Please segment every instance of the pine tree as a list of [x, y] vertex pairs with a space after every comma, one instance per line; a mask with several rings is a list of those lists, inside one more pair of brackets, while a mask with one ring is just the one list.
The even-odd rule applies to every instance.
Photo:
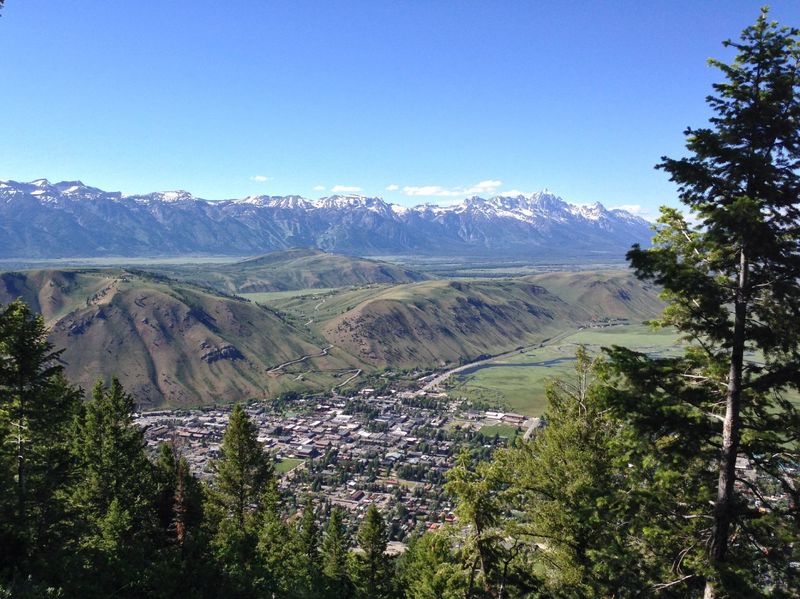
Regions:
[[289, 597], [304, 596], [308, 588], [308, 581], [305, 577], [305, 561], [299, 555], [300, 551], [296, 531], [292, 530], [281, 515], [281, 499], [276, 480], [272, 479], [266, 486], [262, 498], [260, 511], [258, 515], [257, 546], [257, 566], [253, 569], [259, 573], [255, 578], [255, 586], [261, 596], [278, 597]]
[[[619, 372], [627, 376], [631, 387], [623, 390], [619, 413], [627, 413], [644, 434], [675, 438], [675, 455], [693, 447], [697, 456], [713, 451], [717, 469], [713, 507], [695, 515], [713, 523], [696, 544], [709, 546], [705, 596], [759, 594], [769, 580], [776, 588], [789, 588], [797, 582], [787, 565], [796, 544], [782, 542], [786, 526], [796, 523], [781, 504], [768, 501], [761, 487], [766, 480], [797, 502], [798, 488], [786, 475], [788, 463], [798, 461], [800, 428], [797, 411], [781, 394], [786, 388], [800, 386], [800, 201], [800, 115], [799, 32], [768, 21], [766, 8], [754, 25], [745, 29], [738, 42], [724, 42], [738, 53], [732, 64], [711, 61], [726, 77], [706, 100], [714, 113], [708, 128], [686, 129], [688, 158], [663, 160], [660, 165], [679, 186], [679, 197], [700, 223], [690, 223], [674, 209], [663, 209], [653, 249], [634, 248], [627, 256], [639, 277], [662, 285], [668, 306], [661, 323], [678, 328], [692, 344], [684, 359], [670, 363], [619, 350], [611, 354]], [[736, 462], [743, 457], [760, 473], [754, 482], [737, 476]], [[667, 397], [662, 394], [664, 380], [678, 393]], [[742, 491], [768, 507], [760, 512]], [[634, 391], [648, 394], [636, 400]]]
[[298, 563], [297, 573], [298, 579], [296, 586], [300, 587], [300, 597], [316, 598], [320, 596], [322, 589], [322, 584], [320, 566], [320, 558], [319, 531], [316, 521], [316, 515], [311, 497], [309, 497], [305, 504], [297, 533], [296, 559]]
[[[663, 596], [670, 596], [670, 590], [657, 585], [676, 567], [685, 571], [694, 556], [684, 554], [682, 542], [696, 533], [696, 519], [682, 520], [689, 504], [696, 506], [703, 496], [695, 475], [682, 460], [680, 472], [638, 431], [607, 409], [607, 388], [602, 361], [590, 358], [583, 346], [577, 352], [575, 376], [554, 381], [547, 388], [546, 426], [531, 439], [495, 453], [495, 467], [502, 480], [501, 510], [519, 515], [505, 523], [503, 548], [511, 547], [508, 538], [522, 542], [517, 563], [511, 562], [511, 581], [523, 589], [540, 587], [557, 596], [608, 597], [636, 589], [659, 590]], [[707, 471], [707, 460], [697, 459], [690, 463], [701, 472]], [[672, 589], [684, 597], [687, 585]], [[531, 575], [534, 571], [542, 578], [540, 583]]]
[[510, 535], [502, 525], [503, 515], [508, 509], [500, 463], [481, 459], [474, 464], [474, 457], [465, 450], [458, 457], [455, 466], [448, 473], [445, 488], [456, 500], [456, 513], [459, 517], [459, 557], [462, 569], [466, 572], [466, 597], [500, 597], [510, 585], [529, 587], [530, 583], [522, 581], [527, 577], [519, 567], [520, 558], [525, 548], [515, 535]]
[[352, 597], [353, 589], [347, 572], [349, 549], [349, 542], [343, 527], [343, 515], [340, 507], [334, 507], [331, 513], [321, 546], [322, 562], [322, 572], [324, 576], [326, 597], [331, 599], [338, 598], [345, 599]]
[[0, 577], [23, 580], [35, 571], [38, 576], [42, 575], [41, 560], [49, 565], [49, 573], [56, 574], [58, 555], [63, 545], [65, 510], [63, 494], [73, 470], [69, 450], [69, 435], [72, 416], [79, 405], [79, 393], [64, 380], [58, 358], [61, 352], [55, 351], [48, 341], [43, 319], [33, 314], [24, 302], [16, 300], [0, 311]]
[[354, 554], [354, 561], [352, 566], [353, 574], [352, 578], [357, 591], [356, 596], [360, 598], [379, 599], [391, 596], [392, 580], [388, 558], [386, 552], [388, 541], [386, 526], [382, 516], [374, 504], [370, 504], [357, 533], [357, 538], [360, 551]]
[[83, 522], [77, 553], [81, 559], [80, 567], [85, 571], [75, 577], [74, 583], [84, 596], [144, 592], [152, 583], [151, 576], [156, 543], [156, 489], [153, 467], [145, 455], [143, 431], [133, 423], [134, 398], [124, 391], [119, 381], [115, 377], [108, 388], [98, 382], [75, 425], [73, 446], [80, 477], [76, 482], [71, 497], [72, 507]]
[[[228, 424], [224, 434], [219, 457], [212, 465], [217, 475], [209, 504], [206, 508], [214, 533], [212, 544], [216, 559], [225, 576], [225, 593], [243, 597], [256, 596], [257, 592], [259, 572], [263, 565], [257, 563], [261, 552], [260, 541], [266, 521], [279, 526], [280, 520], [272, 503], [277, 502], [277, 497], [272, 496], [271, 489], [274, 484], [274, 473], [271, 456], [266, 452], [257, 438], [257, 427], [249, 418], [241, 405], [237, 404], [231, 412]], [[280, 546], [287, 546], [288, 536], [281, 530]], [[272, 585], [273, 577], [270, 572], [267, 583]], [[271, 498], [272, 504], [264, 501]]]
[[187, 461], [180, 453], [176, 443], [173, 439], [170, 443], [162, 443], [155, 466], [158, 489], [158, 511], [160, 526], [172, 543], [182, 549], [202, 520], [202, 492], [199, 481], [191, 474]]
[[425, 533], [412, 537], [406, 551], [399, 559], [398, 568], [399, 585], [407, 599], [463, 599], [469, 597], [469, 571], [463, 567], [463, 562], [456, 548], [460, 545], [460, 531], [453, 536], [446, 530], [433, 533]]
[[216, 486], [218, 498], [228, 516], [232, 518], [239, 527], [244, 527], [247, 512], [252, 508], [257, 508], [266, 485], [275, 476], [271, 459], [257, 439], [258, 432], [255, 424], [248, 417], [240, 403], [232, 410], [223, 439], [220, 458], [212, 465], [217, 475]]

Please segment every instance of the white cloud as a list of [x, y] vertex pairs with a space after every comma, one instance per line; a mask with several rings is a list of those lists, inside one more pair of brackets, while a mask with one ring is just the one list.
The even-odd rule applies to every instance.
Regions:
[[440, 186], [405, 186], [401, 189], [405, 195], [412, 196], [427, 196], [448, 197], [462, 195], [462, 190], [452, 190], [446, 189]]
[[261, 182], [265, 182], [269, 180], [269, 177], [262, 175], [255, 175], [257, 176], [252, 176], [251, 179], [252, 181]]
[[315, 191], [325, 191], [325, 186], [321, 185], [317, 185], [313, 187], [314, 192]]
[[468, 193], [473, 193], [477, 194], [482, 193], [493, 193], [496, 189], [502, 185], [502, 181], [498, 180], [486, 180], [478, 183], [467, 190]]
[[409, 196], [446, 197], [456, 197], [479, 194], [490, 194], [495, 193], [496, 189], [502, 185], [502, 181], [496, 180], [483, 180], [471, 186], [448, 188], [436, 185], [418, 186], [404, 186], [402, 190], [404, 194]]
[[400, 186], [396, 184], [390, 184], [384, 189], [387, 191], [391, 192], [396, 191], [400, 189]]
[[362, 188], [357, 186], [336, 185], [331, 188], [331, 192], [336, 193], [357, 193], [362, 191]]

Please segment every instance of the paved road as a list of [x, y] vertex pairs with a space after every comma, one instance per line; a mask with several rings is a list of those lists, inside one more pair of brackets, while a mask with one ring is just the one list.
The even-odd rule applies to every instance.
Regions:
[[537, 344], [525, 347], [488, 358], [471, 362], [447, 371], [437, 376], [422, 387], [423, 391], [429, 392], [435, 389], [445, 381], [452, 375], [467, 369], [472, 368], [505, 359], [518, 354], [523, 353], [532, 349], [537, 349], [554, 343], [574, 333], [576, 331], [570, 330], [558, 334]]

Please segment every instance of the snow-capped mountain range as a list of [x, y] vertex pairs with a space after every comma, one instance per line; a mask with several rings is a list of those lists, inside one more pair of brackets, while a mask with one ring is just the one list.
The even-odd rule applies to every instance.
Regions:
[[380, 198], [351, 195], [336, 195], [313, 200], [298, 196], [252, 196], [241, 199], [212, 201], [196, 198], [186, 191], [157, 192], [144, 195], [125, 195], [101, 190], [73, 180], [54, 183], [41, 179], [30, 182], [0, 181], [0, 258], [45, 258], [122, 256], [127, 257], [193, 254], [248, 255], [301, 246], [357, 255], [388, 255], [497, 256], [523, 258], [581, 257], [603, 259], [621, 258], [633, 243], [647, 244], [651, 235], [649, 222], [621, 209], [608, 210], [600, 204], [574, 205], [546, 192], [514, 197], [468, 198], [455, 205], [441, 206], [426, 204], [410, 207], [387, 203]]

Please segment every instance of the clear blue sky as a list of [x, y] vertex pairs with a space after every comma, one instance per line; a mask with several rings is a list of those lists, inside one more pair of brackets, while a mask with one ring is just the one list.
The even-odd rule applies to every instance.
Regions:
[[[708, 115], [703, 98], [719, 75], [705, 63], [708, 57], [730, 58], [720, 43], [754, 21], [762, 1], [640, 0], [621, 1], [385, 0], [354, 1], [164, 0], [109, 1], [7, 0], [0, 23], [0, 179], [78, 179], [101, 188], [133, 193], [182, 188], [207, 199], [294, 193], [316, 198], [347, 187], [405, 204], [433, 201], [452, 202], [472, 192], [536, 191], [545, 187], [572, 202], [643, 206], [644, 211], [674, 200], [674, 187], [653, 166], [662, 154], [682, 154], [684, 127], [702, 125]], [[800, 1], [772, 2], [772, 16], [786, 25], [800, 25]]]

